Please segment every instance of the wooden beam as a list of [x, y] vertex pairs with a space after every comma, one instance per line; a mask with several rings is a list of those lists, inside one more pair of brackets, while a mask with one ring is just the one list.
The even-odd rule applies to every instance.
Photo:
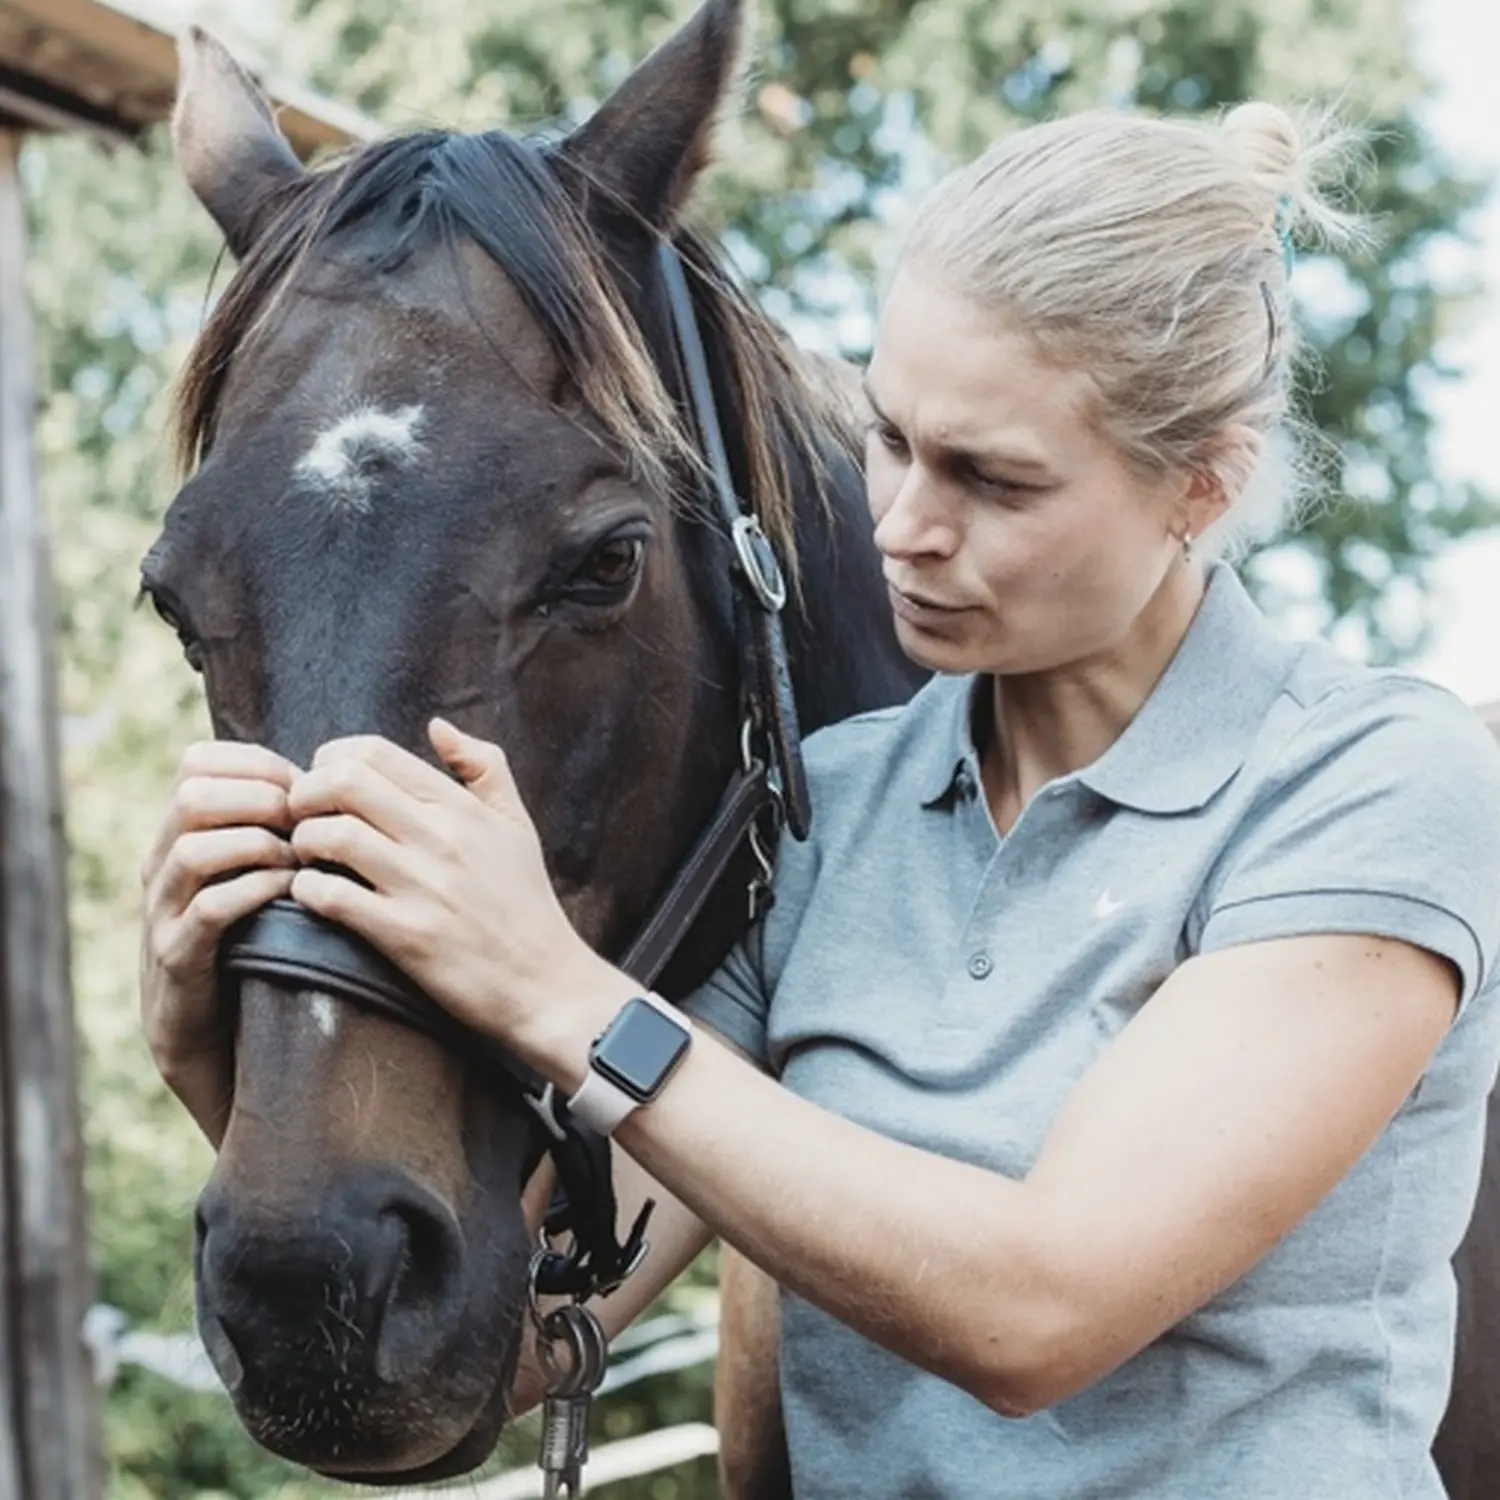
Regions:
[[92, 135], [107, 147], [129, 144], [139, 135], [141, 128], [69, 96], [45, 83], [0, 64], [0, 111], [17, 121], [19, 126], [61, 131], [76, 131]]
[[[136, 12], [128, 0], [0, 0], [0, 8], [42, 34], [49, 34], [99, 59], [101, 76], [109, 77], [121, 97], [113, 102], [117, 111], [139, 125], [168, 118], [176, 89], [178, 70], [175, 36], [152, 20], [149, 10]], [[321, 149], [338, 148], [378, 133], [376, 124], [357, 110], [272, 76], [259, 79], [275, 104], [278, 123], [299, 155], [306, 157]], [[112, 101], [100, 99], [93, 102], [107, 108]]]
[[101, 1492], [97, 1400], [81, 1323], [90, 1298], [67, 920], [67, 896], [53, 657], [55, 618], [48, 544], [35, 477], [33, 442], [35, 394], [31, 328], [24, 286], [25, 230], [19, 169], [20, 133], [0, 130], [0, 831], [0, 1196], [6, 1212], [0, 1244], [6, 1306], [0, 1357], [8, 1387], [0, 1421], [13, 1429], [9, 1442], [0, 1440], [0, 1494], [12, 1483], [22, 1500], [96, 1500]]

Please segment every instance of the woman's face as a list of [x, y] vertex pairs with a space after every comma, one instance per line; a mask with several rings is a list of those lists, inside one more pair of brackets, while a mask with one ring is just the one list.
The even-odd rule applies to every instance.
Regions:
[[1122, 644], [1171, 573], [1190, 581], [1180, 562], [1186, 481], [1181, 475], [1144, 479], [1089, 419], [1090, 385], [1084, 372], [1059, 369], [1042, 360], [1027, 339], [998, 316], [944, 292], [916, 267], [900, 272], [885, 305], [866, 385], [875, 416], [867, 442], [868, 495], [900, 640], [910, 656], [934, 670], [1021, 675], [1085, 664]]

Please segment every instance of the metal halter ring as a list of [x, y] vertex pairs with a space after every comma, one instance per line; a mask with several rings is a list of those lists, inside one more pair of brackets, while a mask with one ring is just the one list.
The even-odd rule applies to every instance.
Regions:
[[775, 553], [756, 516], [743, 513], [732, 523], [731, 536], [741, 569], [758, 601], [769, 613], [778, 613], [784, 608], [788, 595], [784, 574]]

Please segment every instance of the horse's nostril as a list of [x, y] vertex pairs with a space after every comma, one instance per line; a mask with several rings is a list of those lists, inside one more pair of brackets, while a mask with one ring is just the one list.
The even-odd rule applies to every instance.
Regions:
[[385, 1379], [395, 1381], [431, 1364], [437, 1345], [455, 1330], [462, 1298], [462, 1247], [458, 1224], [451, 1212], [424, 1193], [403, 1194], [381, 1211], [381, 1240], [395, 1252], [379, 1327], [376, 1355], [377, 1372]]
[[241, 1387], [245, 1371], [239, 1352], [222, 1320], [211, 1315], [205, 1315], [199, 1319], [199, 1332], [205, 1350], [215, 1371], [228, 1392], [232, 1395]]
[[402, 1244], [403, 1254], [397, 1295], [401, 1300], [420, 1303], [442, 1298], [447, 1290], [456, 1271], [459, 1253], [457, 1224], [448, 1216], [408, 1206], [394, 1211], [402, 1225]]
[[374, 1308], [383, 1309], [402, 1275], [407, 1257], [407, 1221], [398, 1210], [388, 1209], [378, 1213], [371, 1229], [363, 1238], [363, 1254], [353, 1267], [360, 1296]]
[[213, 1226], [216, 1218], [222, 1220], [220, 1197], [211, 1185], [201, 1196], [194, 1212], [194, 1245], [193, 1250], [195, 1279], [200, 1291], [200, 1298], [205, 1290], [216, 1297], [222, 1290], [221, 1264], [222, 1256], [215, 1251], [222, 1248], [223, 1234], [218, 1235], [220, 1245], [215, 1247]]

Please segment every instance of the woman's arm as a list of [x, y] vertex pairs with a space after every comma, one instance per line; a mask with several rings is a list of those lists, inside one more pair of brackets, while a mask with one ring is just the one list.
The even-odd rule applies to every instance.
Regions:
[[[1401, 942], [1342, 935], [1277, 940], [1193, 959], [1170, 978], [1071, 1094], [1027, 1179], [1016, 1181], [891, 1141], [800, 1100], [704, 1036], [656, 1102], [628, 1118], [619, 1141], [725, 1239], [785, 1285], [865, 1335], [1010, 1415], [1025, 1415], [1090, 1385], [1247, 1271], [1320, 1202], [1370, 1146], [1416, 1083], [1452, 1021], [1459, 987], [1447, 963]], [[605, 966], [507, 1032], [529, 1061], [566, 1089], [580, 1083], [589, 1043], [635, 986]]]
[[[1089, 1385], [1245, 1272], [1333, 1189], [1399, 1109], [1451, 1024], [1460, 992], [1456, 971], [1425, 949], [1393, 940], [1339, 934], [1249, 943], [1190, 960], [1165, 983], [1072, 1093], [1024, 1182], [897, 1144], [797, 1098], [704, 1034], [657, 1101], [623, 1123], [620, 1144], [710, 1227], [790, 1289], [897, 1354], [950, 1380], [1000, 1412], [1026, 1414]], [[297, 873], [292, 895], [371, 939], [465, 1024], [494, 1036], [566, 1091], [581, 1083], [590, 1043], [637, 987], [577, 938], [551, 891], [538, 841], [497, 748], [435, 725], [434, 743], [468, 788], [383, 741], [357, 740], [326, 747], [290, 796], [298, 855], [356, 869], [370, 889], [318, 867]]]

